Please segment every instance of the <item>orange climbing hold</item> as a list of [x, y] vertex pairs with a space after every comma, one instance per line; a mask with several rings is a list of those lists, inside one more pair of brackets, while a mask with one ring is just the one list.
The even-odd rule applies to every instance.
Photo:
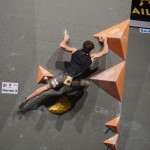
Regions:
[[38, 75], [37, 82], [38, 84], [43, 82], [44, 81], [44, 77], [50, 78], [55, 77], [53, 75], [41, 66], [39, 64], [38, 71]]
[[120, 123], [119, 124], [120, 118], [121, 117], [118, 117], [114, 119], [105, 123], [106, 126], [116, 133], [120, 132], [119, 131], [119, 127]]
[[127, 20], [110, 28], [98, 33], [94, 35], [93, 36], [99, 40], [99, 38], [103, 36], [103, 35], [107, 36], [108, 40], [108, 45], [110, 50], [111, 50], [119, 56], [125, 60], [126, 60], [127, 51], [128, 43], [129, 26], [129, 20]]
[[103, 143], [107, 146], [112, 150], [117, 150], [118, 144], [118, 134], [116, 134], [116, 135], [104, 141]]
[[95, 84], [101, 88], [109, 94], [114, 97], [120, 101], [121, 101], [123, 96], [122, 97], [123, 93], [124, 82], [125, 70], [125, 63], [126, 63], [124, 60], [123, 62], [104, 71], [98, 74], [91, 77], [90, 80], [92, 80]]

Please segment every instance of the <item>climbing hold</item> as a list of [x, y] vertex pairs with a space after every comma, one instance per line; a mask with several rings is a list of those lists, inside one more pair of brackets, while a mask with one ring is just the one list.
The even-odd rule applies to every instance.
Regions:
[[125, 67], [125, 61], [123, 61], [123, 62], [104, 71], [91, 77], [90, 80], [92, 80], [95, 84], [101, 88], [109, 94], [114, 97], [120, 101], [122, 100], [123, 89], [124, 83]]
[[62, 114], [70, 110], [72, 106], [71, 102], [66, 98], [62, 97], [64, 98], [59, 99], [56, 104], [55, 104], [51, 106], [50, 106], [48, 110], [53, 113], [58, 114]]
[[128, 45], [128, 41], [129, 25], [129, 20], [127, 20], [123, 22], [112, 27], [105, 30], [94, 35], [93, 36], [99, 40], [101, 41], [101, 37], [104, 35], [107, 36], [109, 49], [113, 51], [115, 53], [122, 58], [126, 60], [127, 49]]
[[68, 33], [66, 29], [64, 31], [64, 36], [68, 35]]
[[107, 146], [112, 150], [117, 150], [118, 140], [118, 134], [116, 134], [116, 135], [104, 141], [103, 143]]
[[39, 64], [38, 71], [38, 75], [37, 82], [38, 84], [41, 83], [45, 80], [49, 78], [55, 77], [53, 75], [41, 66]]
[[111, 129], [109, 127], [105, 132], [106, 135]]
[[116, 133], [120, 132], [119, 131], [119, 127], [120, 123], [119, 125], [120, 117], [120, 116], [116, 118], [105, 123], [106, 126]]

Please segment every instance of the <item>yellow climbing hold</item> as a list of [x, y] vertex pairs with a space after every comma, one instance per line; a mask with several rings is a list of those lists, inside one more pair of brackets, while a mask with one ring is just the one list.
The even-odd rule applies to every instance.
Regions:
[[53, 113], [58, 114], [62, 114], [68, 111], [69, 109], [70, 111], [71, 106], [72, 106], [70, 101], [66, 98], [62, 98], [58, 100], [57, 103], [51, 106], [50, 106], [48, 110]]

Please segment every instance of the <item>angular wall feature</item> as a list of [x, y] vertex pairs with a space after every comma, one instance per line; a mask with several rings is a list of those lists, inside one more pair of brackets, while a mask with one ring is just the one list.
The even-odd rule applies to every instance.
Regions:
[[128, 41], [129, 25], [129, 20], [127, 20], [114, 26], [105, 30], [94, 35], [93, 36], [99, 40], [99, 37], [103, 36], [101, 35], [106, 35], [108, 39], [108, 45], [110, 50], [111, 50], [119, 56], [125, 60], [126, 60], [127, 50], [128, 45]]
[[118, 100], [121, 101], [123, 96], [124, 79], [125, 73], [125, 63], [127, 62], [123, 61], [124, 62], [120, 63], [119, 64], [112, 67], [102, 72], [91, 77], [90, 80], [92, 80], [95, 84], [101, 88], [109, 94], [114, 97]]
[[116, 118], [105, 123], [106, 126], [116, 133], [120, 132], [119, 131], [120, 121], [120, 116]]
[[43, 82], [44, 81], [44, 77], [50, 78], [55, 77], [53, 75], [41, 66], [39, 64], [38, 71], [38, 75], [37, 82], [38, 84]]
[[116, 134], [116, 135], [102, 142], [112, 150], [117, 150], [118, 144], [118, 134]]

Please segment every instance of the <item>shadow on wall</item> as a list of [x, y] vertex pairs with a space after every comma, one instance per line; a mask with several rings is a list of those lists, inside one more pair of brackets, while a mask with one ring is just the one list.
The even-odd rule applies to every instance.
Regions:
[[[59, 48], [59, 49], [56, 50], [52, 55], [48, 61], [46, 67], [50, 69], [50, 70], [57, 71], [59, 72], [60, 70], [64, 70], [65, 69], [63, 64], [58, 64], [56, 62], [63, 61], [64, 51]], [[58, 68], [62, 68], [60, 69], [58, 70]], [[56, 63], [57, 65], [56, 67]]]
[[[82, 108], [87, 97], [87, 91], [85, 90], [80, 90], [78, 93], [68, 96], [68, 99], [71, 101], [72, 105], [72, 109], [65, 114], [61, 115], [51, 115], [51, 114], [48, 110], [48, 108], [56, 103], [62, 96], [61, 94], [54, 94], [48, 95], [50, 94], [44, 95], [39, 96], [39, 98], [34, 98], [33, 101], [29, 101], [28, 104], [29, 105], [25, 107], [28, 108], [24, 111], [20, 113], [19, 111], [18, 115], [20, 120], [23, 116], [24, 117], [27, 119], [32, 113], [32, 111], [36, 109], [42, 111], [42, 115], [39, 121], [36, 126], [36, 128], [39, 132], [41, 130], [44, 125], [45, 122], [48, 117], [50, 121], [51, 120], [56, 120], [56, 129], [59, 130], [61, 129], [65, 120], [71, 120]], [[78, 109], [74, 109], [75, 105], [77, 108]], [[77, 102], [80, 100], [80, 103]]]
[[[62, 96], [61, 94], [50, 94], [50, 96], [47, 92], [45, 95], [42, 95], [37, 98], [40, 103], [39, 104], [34, 106], [31, 110], [38, 109], [43, 112], [42, 113], [41, 117], [36, 126], [36, 130], [41, 131], [47, 119], [52, 120], [56, 120], [55, 126], [58, 131], [62, 130], [63, 125], [66, 121], [74, 119], [75, 120], [74, 125], [75, 128], [80, 134], [85, 124], [88, 120], [95, 106], [96, 101], [97, 99], [96, 95], [98, 95], [99, 88], [93, 89], [92, 90], [92, 86], [89, 86], [88, 89], [81, 90], [77, 95], [75, 95], [69, 96], [69, 100], [70, 100], [73, 106], [71, 110], [62, 115], [55, 115], [49, 112], [47, 108], [50, 106], [55, 104]], [[64, 69], [68, 66], [68, 62], [64, 61], [63, 60], [64, 51], [60, 51], [60, 49], [57, 49], [53, 54], [49, 60], [47, 64], [47, 68], [49, 68], [52, 70], [60, 72], [66, 70]], [[106, 56], [105, 56], [101, 59], [99, 59], [95, 61], [90, 70], [84, 74], [83, 78], [89, 78], [89, 76], [93, 75], [102, 71], [106, 69]], [[23, 115], [25, 115], [25, 117], [29, 117], [32, 112], [29, 111]], [[67, 59], [70, 56], [68, 55]]]

